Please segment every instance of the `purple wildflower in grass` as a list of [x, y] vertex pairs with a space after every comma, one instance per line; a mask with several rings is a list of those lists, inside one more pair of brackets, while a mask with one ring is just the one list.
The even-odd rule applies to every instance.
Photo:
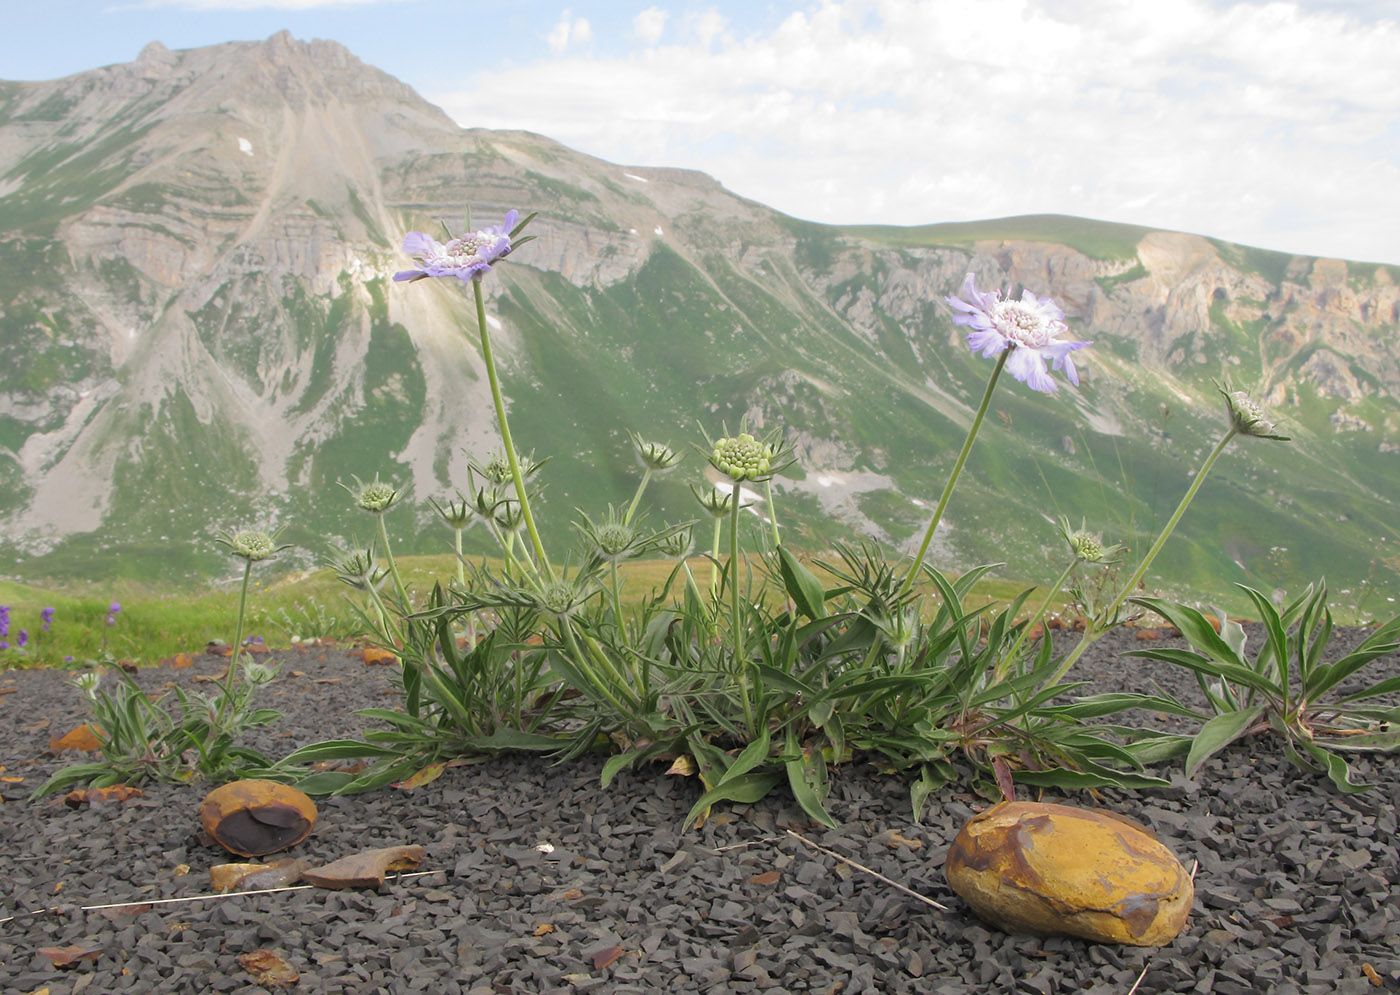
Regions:
[[46, 632], [50, 631], [53, 618], [56, 609], [52, 607], [45, 607], [41, 612], [42, 629]]
[[1044, 362], [1048, 360], [1054, 370], [1063, 370], [1072, 384], [1079, 385], [1078, 373], [1069, 353], [1093, 343], [1062, 340], [1056, 337], [1067, 331], [1063, 311], [1049, 298], [1041, 298], [1024, 289], [1020, 300], [1004, 299], [999, 291], [978, 292], [973, 275], [969, 272], [960, 291], [961, 297], [945, 297], [950, 307], [962, 313], [954, 315], [954, 323], [971, 328], [966, 338], [970, 348], [987, 358], [1007, 349], [1012, 350], [1005, 366], [1017, 380], [1038, 391], [1055, 392], [1058, 386], [1045, 370]]
[[26, 645], [28, 641], [28, 631], [24, 629], [20, 629], [18, 633], [17, 644], [17, 648], [23, 649]]
[[403, 252], [419, 258], [420, 268], [397, 272], [392, 278], [396, 281], [413, 281], [429, 277], [456, 277], [466, 283], [489, 271], [493, 262], [508, 255], [512, 248], [510, 233], [518, 218], [518, 211], [512, 210], [505, 215], [503, 223], [469, 234], [452, 238], [444, 244], [421, 232], [411, 231], [404, 237]]
[[8, 641], [0, 640], [0, 650], [8, 650], [10, 647]]
[[0, 605], [0, 640], [8, 636], [10, 627], [10, 607], [6, 605]]

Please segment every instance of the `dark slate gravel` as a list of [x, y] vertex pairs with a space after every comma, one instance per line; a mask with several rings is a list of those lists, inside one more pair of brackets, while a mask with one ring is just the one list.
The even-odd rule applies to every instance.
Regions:
[[[47, 754], [48, 741], [86, 718], [66, 673], [0, 673], [0, 776], [25, 780], [0, 782], [0, 918], [21, 914], [0, 926], [0, 990], [7, 992], [263, 992], [237, 958], [260, 949], [274, 950], [301, 973], [296, 992], [569, 993], [717, 992], [924, 993], [1007, 992], [1041, 995], [1151, 993], [1356, 993], [1400, 990], [1400, 856], [1396, 842], [1400, 768], [1395, 757], [1359, 758], [1353, 766], [1375, 789], [1343, 798], [1322, 777], [1301, 775], [1262, 743], [1233, 747], [1192, 782], [1170, 767], [1170, 789], [1073, 797], [1073, 804], [1105, 804], [1151, 825], [1188, 866], [1198, 861], [1196, 905], [1187, 930], [1168, 948], [1149, 950], [1000, 934], [977, 921], [942, 882], [941, 861], [959, 826], [987, 803], [964, 790], [946, 791], [914, 822], [904, 781], [856, 764], [836, 774], [829, 805], [842, 827], [834, 832], [808, 823], [786, 794], [718, 813], [701, 831], [682, 834], [679, 824], [699, 792], [695, 783], [653, 770], [622, 776], [606, 791], [598, 790], [599, 757], [559, 766], [531, 757], [500, 757], [456, 768], [420, 789], [323, 800], [316, 832], [288, 854], [322, 863], [362, 848], [423, 844], [427, 876], [388, 881], [379, 892], [306, 890], [123, 909], [80, 908], [206, 894], [208, 866], [232, 859], [200, 838], [196, 810], [208, 786], [146, 786], [144, 796], [123, 805], [72, 810], [57, 799], [31, 804], [27, 794], [66, 761]], [[263, 698], [288, 716], [255, 744], [278, 753], [310, 740], [359, 732], [353, 708], [393, 703], [389, 673], [332, 648], [282, 653], [284, 676]], [[1136, 645], [1127, 631], [1105, 637], [1077, 667], [1100, 691], [1143, 686], [1150, 677], [1185, 694], [1194, 687], [1186, 675], [1121, 655]], [[788, 828], [951, 907], [943, 914], [785, 835]], [[217, 672], [223, 661], [201, 656], [192, 669], [144, 671], [151, 685]], [[36, 950], [74, 944], [97, 952], [94, 959], [57, 969]], [[1370, 674], [1400, 669], [1395, 657], [1373, 664]], [[1350, 630], [1336, 637], [1339, 650], [1361, 638]]]

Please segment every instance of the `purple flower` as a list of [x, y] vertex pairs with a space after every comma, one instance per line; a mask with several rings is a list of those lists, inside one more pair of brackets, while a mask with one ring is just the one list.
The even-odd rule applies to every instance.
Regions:
[[121, 611], [122, 607], [120, 603], [115, 601], [110, 604], [109, 609], [109, 614], [115, 614]]
[[18, 633], [17, 646], [21, 649], [25, 647], [28, 641], [28, 632], [24, 629], [20, 629]]
[[420, 268], [398, 272], [392, 278], [396, 281], [412, 281], [428, 277], [451, 276], [466, 282], [479, 277], [491, 269], [491, 263], [509, 254], [512, 248], [510, 233], [518, 218], [518, 211], [512, 210], [505, 215], [503, 223], [469, 234], [452, 238], [444, 245], [422, 232], [412, 231], [404, 237], [403, 252], [419, 257]]
[[972, 328], [966, 338], [971, 349], [987, 358], [1009, 348], [1013, 350], [1005, 365], [1015, 378], [1037, 391], [1054, 392], [1058, 387], [1045, 370], [1044, 361], [1049, 360], [1053, 370], [1063, 369], [1071, 383], [1078, 385], [1078, 374], [1069, 353], [1093, 343], [1058, 340], [1057, 336], [1067, 331], [1063, 312], [1050, 298], [1040, 298], [1024, 289], [1020, 300], [1003, 300], [1000, 291], [979, 292], [975, 286], [974, 275], [969, 272], [960, 291], [963, 297], [946, 297], [949, 306], [962, 313], [954, 316], [954, 323]]
[[41, 612], [42, 627], [45, 632], [50, 631], [51, 625], [55, 611], [54, 607], [45, 607]]

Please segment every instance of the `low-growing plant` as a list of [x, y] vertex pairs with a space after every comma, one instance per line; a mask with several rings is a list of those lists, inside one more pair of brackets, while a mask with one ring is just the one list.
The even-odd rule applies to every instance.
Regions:
[[[1029, 620], [1019, 618], [1030, 591], [1000, 608], [967, 608], [968, 593], [991, 566], [950, 578], [925, 561], [1004, 369], [1034, 391], [1055, 392], [1051, 369], [1079, 383], [1071, 354], [1091, 343], [1067, 341], [1064, 314], [1052, 301], [1025, 291], [1019, 300], [978, 290], [971, 274], [949, 303], [973, 350], [998, 359], [915, 557], [897, 567], [876, 546], [837, 547], [839, 561], [808, 565], [783, 543], [771, 483], [794, 460], [791, 445], [778, 428], [758, 437], [745, 422], [698, 447], [712, 472], [693, 492], [711, 521], [708, 584], [697, 582], [686, 559], [694, 524], [647, 529], [639, 504], [653, 476], [673, 469], [681, 457], [668, 446], [631, 436], [643, 471], [634, 499], [597, 516], [577, 511], [578, 559], [550, 560], [536, 525], [531, 481], [544, 463], [516, 451], [496, 371], [481, 285], [483, 276], [528, 240], [513, 210], [500, 225], [439, 241], [414, 231], [403, 244], [420, 262], [395, 280], [453, 277], [472, 285], [480, 344], [503, 450], [469, 466], [467, 493], [432, 506], [453, 532], [456, 582], [435, 586], [425, 603], [415, 604], [394, 566], [385, 517], [402, 492], [379, 479], [350, 489], [359, 507], [376, 515], [376, 541], [339, 557], [336, 573], [365, 596], [362, 619], [375, 640], [401, 657], [402, 708], [360, 712], [381, 725], [358, 740], [331, 741], [297, 749], [267, 774], [300, 782], [307, 791], [357, 791], [395, 782], [411, 787], [435, 776], [459, 754], [502, 749], [545, 749], [562, 758], [600, 747], [618, 751], [603, 765], [604, 786], [624, 770], [662, 759], [698, 777], [703, 788], [686, 821], [696, 823], [718, 802], [753, 802], [784, 782], [809, 817], [832, 826], [826, 804], [831, 768], [863, 755], [885, 769], [914, 773], [911, 799], [916, 817], [929, 795], [957, 775], [956, 758], [971, 762], [979, 790], [1005, 794], [1012, 782], [1067, 788], [1160, 785], [1144, 766], [1181, 749], [1181, 736], [1089, 721], [1144, 705], [1190, 714], [1173, 699], [1107, 694], [1071, 702], [1066, 677], [1087, 646], [1126, 617], [1124, 607], [1212, 468], [1236, 434], [1280, 439], [1260, 408], [1243, 393], [1222, 388], [1230, 423], [1154, 543], [1113, 597], [1105, 594], [1113, 573], [1085, 579], [1120, 549], [1063, 519], [1058, 526], [1072, 557]], [[1085, 633], [1073, 650], [1057, 658], [1050, 633], [1032, 635], [1062, 587], [1087, 615]], [[639, 603], [623, 599], [619, 563], [644, 552], [677, 557], [664, 584]], [[501, 552], [500, 568], [467, 564], [461, 535], [476, 524], [489, 530]], [[308, 773], [302, 764], [369, 757], [367, 770]]]
[[1324, 582], [1317, 582], [1280, 611], [1260, 591], [1238, 584], [1254, 605], [1264, 629], [1264, 640], [1250, 659], [1244, 627], [1221, 614], [1219, 632], [1196, 608], [1155, 598], [1134, 598], [1134, 602], [1166, 619], [1182, 633], [1193, 649], [1146, 649], [1129, 654], [1189, 668], [1195, 674], [1209, 711], [1192, 710], [1178, 702], [1179, 709], [1204, 721], [1200, 729], [1189, 741], [1185, 763], [1187, 776], [1194, 775], [1206, 760], [1235, 741], [1271, 732], [1280, 739], [1285, 756], [1303, 771], [1324, 772], [1341, 792], [1359, 792], [1368, 786], [1351, 780], [1351, 769], [1340, 753], [1351, 751], [1400, 752], [1400, 706], [1375, 705], [1375, 699], [1400, 692], [1400, 676], [1390, 676], [1336, 697], [1338, 687], [1374, 660], [1400, 651], [1400, 615], [1374, 629], [1356, 649], [1332, 662], [1323, 661], [1334, 628]]
[[[191, 693], [177, 687], [152, 698], [126, 670], [116, 666], [117, 686], [112, 694], [102, 688], [102, 672], [91, 671], [75, 679], [75, 684], [90, 700], [90, 722], [100, 743], [101, 759], [68, 766], [54, 775], [35, 792], [36, 799], [81, 783], [101, 787], [121, 783], [136, 783], [149, 778], [178, 783], [203, 778], [221, 782], [239, 777], [247, 770], [269, 767], [269, 757], [238, 742], [246, 731], [274, 722], [282, 715], [275, 710], [253, 708], [252, 699], [256, 690], [276, 679], [278, 668], [255, 661], [240, 662], [252, 564], [270, 559], [288, 546], [277, 546], [276, 534], [248, 530], [219, 533], [216, 541], [244, 563], [230, 662], [214, 694]], [[108, 609], [107, 626], [114, 626], [122, 605], [114, 601]], [[173, 697], [174, 708], [165, 703]]]

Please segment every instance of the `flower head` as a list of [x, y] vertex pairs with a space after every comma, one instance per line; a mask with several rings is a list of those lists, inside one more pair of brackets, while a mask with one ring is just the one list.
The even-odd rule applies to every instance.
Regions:
[[733, 490], [726, 492], [716, 488], [703, 493], [691, 485], [692, 492], [703, 509], [713, 518], [722, 518], [728, 516], [731, 512], [734, 495]]
[[429, 502], [445, 523], [450, 527], [457, 530], [464, 529], [472, 522], [474, 515], [473, 507], [459, 493], [457, 501], [449, 501], [444, 505], [430, 498]]
[[491, 263], [508, 255], [512, 250], [512, 236], [518, 217], [518, 211], [512, 210], [505, 215], [503, 223], [450, 239], [444, 244], [421, 232], [413, 231], [406, 235], [403, 244], [403, 252], [419, 258], [419, 268], [397, 272], [392, 278], [396, 281], [412, 281], [429, 277], [456, 277], [465, 282], [479, 278], [492, 268]]
[[281, 530], [277, 529], [272, 534], [254, 530], [246, 530], [235, 532], [220, 532], [215, 541], [226, 547], [233, 556], [252, 562], [270, 559], [282, 550], [291, 548], [290, 544], [278, 545], [275, 539]]
[[53, 618], [56, 609], [52, 607], [45, 607], [41, 612], [42, 627], [44, 631], [50, 631]]
[[374, 545], [372, 543], [365, 548], [345, 551], [341, 551], [337, 559], [333, 560], [330, 565], [340, 580], [354, 589], [367, 592], [380, 586], [390, 573], [387, 567], [379, 566], [376, 558]]
[[71, 684], [90, 698], [95, 699], [102, 679], [101, 672], [85, 672], [72, 679]]
[[607, 514], [601, 522], [595, 522], [584, 512], [582, 523], [575, 523], [575, 527], [586, 541], [592, 553], [604, 561], [615, 562], [635, 556], [641, 551], [643, 538], [636, 527], [624, 519], [613, 506], [609, 506]]
[[1073, 529], [1068, 519], [1062, 516], [1057, 527], [1075, 559], [1087, 563], [1111, 563], [1124, 547], [1120, 544], [1104, 546], [1102, 539], [1098, 534], [1087, 531], [1082, 521], [1079, 529]]
[[748, 431], [745, 423], [741, 421], [738, 434], [731, 437], [727, 433], [717, 440], [706, 439], [709, 449], [705, 454], [711, 466], [735, 482], [769, 480], [794, 462], [791, 448], [776, 429], [759, 439]]
[[257, 687], [271, 682], [277, 675], [276, 668], [257, 661], [245, 661], [242, 666], [243, 674], [246, 683], [252, 687]]
[[1040, 298], [1024, 289], [1020, 300], [1003, 299], [999, 291], [983, 293], [977, 290], [973, 274], [968, 273], [960, 292], [962, 297], [945, 297], [950, 307], [962, 313], [954, 315], [953, 322], [971, 328], [966, 338], [970, 348], [975, 352], [980, 350], [984, 359], [1011, 348], [1006, 367], [1015, 378], [1037, 391], [1054, 392], [1059, 388], [1045, 370], [1044, 361], [1049, 360], [1053, 370], [1063, 369], [1071, 383], [1079, 385], [1078, 373], [1069, 353], [1093, 343], [1062, 340], [1056, 337], [1067, 331], [1063, 311], [1049, 298]]
[[1226, 402], [1227, 412], [1234, 430], [1239, 434], [1280, 441], [1289, 441], [1290, 437], [1284, 436], [1276, 433], [1277, 425], [1268, 418], [1262, 406], [1252, 399], [1243, 391], [1236, 390], [1230, 391], [1217, 387]]
[[377, 515], [383, 514], [399, 500], [401, 493], [391, 484], [379, 481], [377, 473], [373, 481], [366, 483], [360, 481], [358, 477], [352, 477], [357, 487], [353, 488], [341, 483], [342, 487], [355, 496], [356, 505], [361, 509]]
[[640, 435], [628, 432], [639, 460], [645, 469], [659, 473], [671, 469], [679, 463], [684, 456], [663, 443], [644, 440]]

